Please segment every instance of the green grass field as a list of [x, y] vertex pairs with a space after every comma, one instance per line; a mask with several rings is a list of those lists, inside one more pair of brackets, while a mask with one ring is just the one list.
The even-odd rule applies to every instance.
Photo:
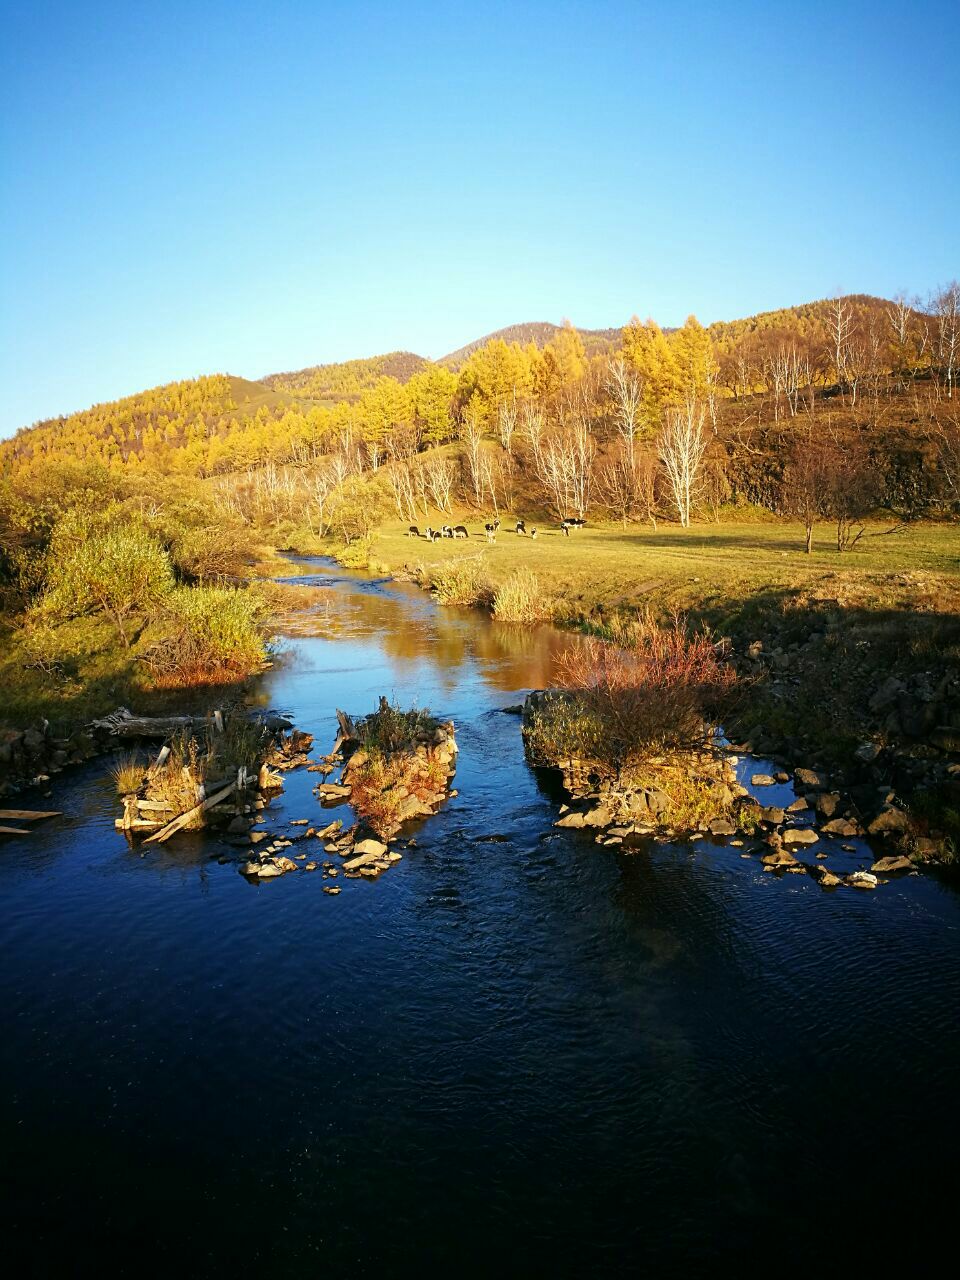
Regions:
[[960, 525], [921, 523], [887, 536], [882, 525], [871, 526], [856, 548], [839, 554], [832, 543], [833, 526], [822, 524], [811, 556], [803, 551], [803, 530], [799, 525], [769, 521], [702, 523], [686, 529], [662, 523], [655, 532], [651, 527], [589, 526], [567, 538], [557, 529], [541, 528], [536, 541], [513, 532], [513, 521], [504, 521], [495, 544], [485, 542], [482, 519], [464, 518], [471, 539], [431, 543], [406, 536], [406, 527], [396, 523], [384, 527], [373, 540], [372, 561], [390, 572], [480, 554], [490, 578], [498, 583], [517, 567], [532, 568], [546, 593], [561, 601], [560, 616], [585, 616], [597, 611], [648, 606], [659, 612], [689, 610], [717, 617], [738, 609], [751, 597], [802, 593], [840, 600], [840, 604], [960, 612]]

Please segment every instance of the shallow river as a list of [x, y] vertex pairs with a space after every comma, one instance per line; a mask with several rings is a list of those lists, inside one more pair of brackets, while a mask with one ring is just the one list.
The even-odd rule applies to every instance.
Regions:
[[[926, 1256], [942, 1226], [941, 1202], [955, 1203], [960, 970], [960, 897], [933, 873], [891, 882], [876, 892], [822, 891], [809, 877], [769, 875], [737, 849], [703, 841], [628, 854], [599, 849], [588, 835], [552, 830], [556, 799], [524, 764], [517, 717], [499, 711], [547, 682], [564, 639], [550, 629], [522, 631], [434, 605], [413, 588], [362, 580], [315, 561], [303, 570], [336, 592], [318, 638], [296, 639], [263, 686], [266, 704], [291, 711], [324, 752], [333, 743], [336, 707], [363, 714], [384, 694], [455, 719], [459, 744], [458, 796], [417, 832], [418, 846], [376, 882], [339, 880], [340, 897], [324, 896], [319, 873], [250, 885], [210, 838], [189, 835], [141, 858], [112, 827], [117, 808], [104, 760], [59, 779], [52, 802], [32, 793], [19, 803], [60, 807], [67, 816], [0, 850], [4, 1216], [28, 1274], [79, 1274], [95, 1258], [105, 1273], [212, 1275], [572, 1274], [694, 1274], [735, 1259], [744, 1271], [889, 1258], [904, 1244]], [[297, 771], [270, 810], [270, 830], [319, 812], [310, 791], [318, 775]]]

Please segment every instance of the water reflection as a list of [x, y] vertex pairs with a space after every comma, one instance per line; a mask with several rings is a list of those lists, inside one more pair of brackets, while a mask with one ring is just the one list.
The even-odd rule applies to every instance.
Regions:
[[[397, 662], [412, 664], [427, 661], [440, 672], [454, 673], [471, 661], [478, 677], [491, 687], [505, 692], [546, 686], [552, 682], [560, 654], [578, 641], [577, 637], [559, 632], [549, 625], [525, 626], [495, 622], [484, 611], [436, 607], [419, 588], [376, 578], [359, 580], [352, 576], [338, 575], [329, 562], [321, 559], [296, 561], [306, 572], [286, 581], [330, 588], [340, 600], [326, 607], [314, 633], [327, 639], [344, 641], [376, 635], [385, 655]], [[402, 612], [403, 625], [396, 625]]]

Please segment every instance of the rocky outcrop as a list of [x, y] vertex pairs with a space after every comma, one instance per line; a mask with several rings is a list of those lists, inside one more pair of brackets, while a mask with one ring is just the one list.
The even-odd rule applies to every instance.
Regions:
[[44, 720], [23, 730], [0, 730], [0, 796], [15, 794], [27, 787], [45, 784], [69, 766], [81, 763], [100, 753], [106, 746], [103, 736], [89, 731], [79, 731], [67, 737], [58, 737], [53, 733], [49, 722]]

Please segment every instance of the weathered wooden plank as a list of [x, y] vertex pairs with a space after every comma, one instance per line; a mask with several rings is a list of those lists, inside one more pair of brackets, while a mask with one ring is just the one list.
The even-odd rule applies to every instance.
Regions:
[[4, 826], [0, 826], [0, 835], [27, 835], [31, 833], [26, 829], [21, 829]]
[[19, 820], [26, 821], [48, 819], [53, 817], [62, 816], [62, 811], [34, 811], [15, 809], [0, 809], [0, 820]]
[[220, 791], [207, 798], [148, 838], [144, 843], [157, 842], [163, 842], [181, 829], [196, 816], [219, 802], [234, 791], [236, 787], [236, 782], [232, 782]]

